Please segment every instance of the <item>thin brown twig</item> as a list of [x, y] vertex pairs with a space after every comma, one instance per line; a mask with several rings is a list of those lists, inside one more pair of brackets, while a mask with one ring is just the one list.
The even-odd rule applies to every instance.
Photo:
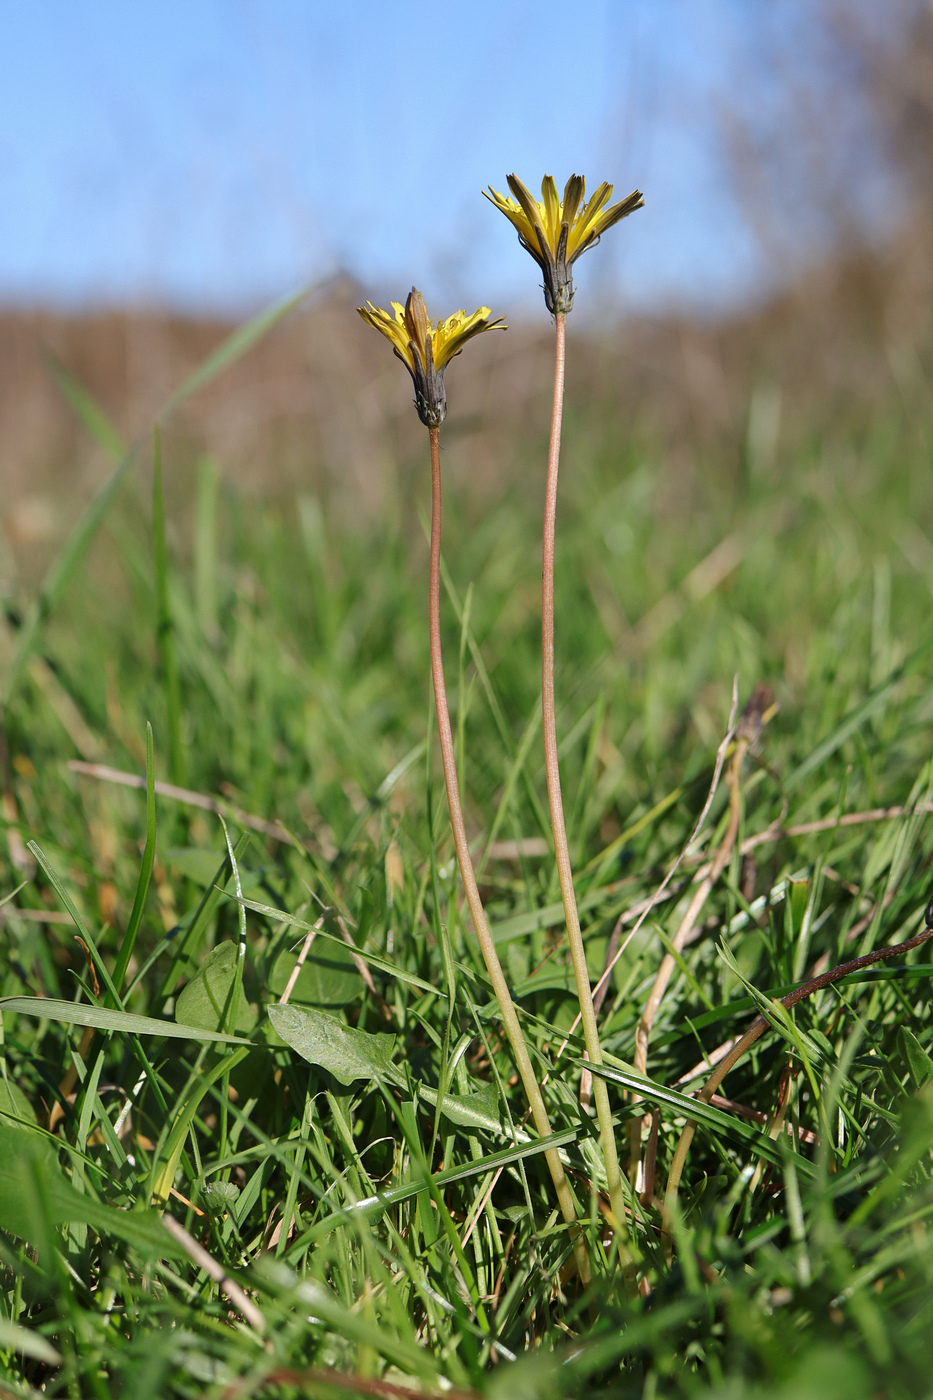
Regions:
[[323, 923], [323, 915], [314, 927], [306, 934], [294, 966], [279, 1001], [279, 1005], [286, 1005], [297, 981], [312, 944]]
[[[665, 992], [677, 965], [679, 955], [692, 936], [706, 901], [733, 855], [738, 836], [741, 814], [741, 773], [746, 754], [757, 747], [763, 727], [775, 710], [772, 693], [768, 687], [759, 682], [755, 686], [736, 727], [736, 744], [729, 767], [729, 819], [725, 833], [710, 863], [708, 872], [694, 893], [664, 956], [636, 1028], [633, 1062], [636, 1072], [646, 1077], [648, 1048], [652, 1027]], [[636, 1185], [641, 1158], [642, 1120], [636, 1116], [631, 1121], [629, 1130], [630, 1150], [630, 1180]]]
[[392, 1012], [376, 986], [369, 967], [360, 955], [343, 918], [338, 913], [336, 920], [343, 939], [348, 948], [355, 967], [371, 996], [374, 1004], [385, 1022], [390, 1022], [393, 1018]]
[[[269, 822], [245, 811], [234, 804], [156, 779], [153, 786], [157, 795], [233, 819], [239, 824], [277, 841], [295, 844], [297, 839], [280, 823]], [[70, 759], [68, 769], [83, 776], [133, 788], [146, 790], [146, 777], [112, 768], [106, 765]], [[314, 854], [313, 847], [306, 843], [298, 841], [300, 847], [309, 853]]]
[[[736, 1115], [761, 1124], [769, 1123], [769, 1128], [773, 1128], [773, 1135], [777, 1136], [783, 1126], [788, 1135], [793, 1136], [794, 1132], [793, 1126], [789, 1123], [783, 1124], [782, 1107], [781, 1103], [770, 1121], [765, 1113], [718, 1094], [712, 1094], [709, 1101], [711, 1105], [735, 1113]], [[800, 1125], [797, 1129], [798, 1140], [810, 1144], [815, 1144], [818, 1140], [817, 1135]]]
[[933, 812], [933, 802], [921, 802], [914, 805], [897, 805], [885, 808], [878, 808], [815, 820], [786, 827], [774, 826], [745, 838], [739, 846], [743, 856], [765, 843], [817, 833], [833, 829], [895, 819], [916, 814], [928, 814]]
[[162, 1215], [162, 1225], [188, 1255], [190, 1259], [214, 1281], [251, 1326], [258, 1331], [264, 1331], [266, 1326], [265, 1317], [236, 1281], [229, 1276], [223, 1266], [204, 1249], [173, 1216], [167, 1212]]

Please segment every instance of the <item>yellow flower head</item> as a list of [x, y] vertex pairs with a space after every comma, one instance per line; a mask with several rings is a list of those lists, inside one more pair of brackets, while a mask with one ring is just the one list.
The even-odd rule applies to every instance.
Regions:
[[481, 332], [497, 328], [506, 329], [501, 317], [490, 322], [491, 310], [483, 306], [469, 316], [460, 309], [445, 320], [431, 321], [428, 317], [424, 300], [414, 286], [404, 306], [393, 301], [391, 313], [368, 304], [358, 308], [359, 315], [389, 340], [397, 357], [407, 366], [415, 387], [415, 404], [422, 422], [430, 428], [438, 428], [446, 416], [446, 392], [444, 382], [444, 370], [452, 358], [459, 354], [467, 341]]
[[585, 178], [573, 174], [565, 186], [563, 200], [559, 199], [555, 180], [547, 174], [542, 181], [542, 201], [536, 200], [514, 173], [506, 177], [514, 198], [505, 197], [490, 187], [484, 194], [510, 221], [517, 230], [520, 243], [538, 263], [544, 274], [544, 294], [547, 307], [552, 314], [565, 313], [571, 309], [573, 301], [572, 264], [584, 252], [598, 242], [603, 232], [644, 204], [642, 193], [636, 190], [616, 205], [609, 205], [614, 187], [604, 182], [585, 203]]

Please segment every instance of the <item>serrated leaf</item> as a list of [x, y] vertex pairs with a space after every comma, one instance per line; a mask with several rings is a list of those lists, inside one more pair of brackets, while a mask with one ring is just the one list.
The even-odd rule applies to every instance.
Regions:
[[156, 1035], [176, 1039], [187, 1039], [202, 1042], [219, 1042], [231, 1044], [246, 1044], [242, 1038], [223, 1034], [190, 1024], [158, 1019], [102, 1007], [97, 1007], [50, 998], [30, 997], [10, 997], [0, 999], [0, 1014], [9, 1011], [68, 1024], [86, 1026], [113, 1032], [140, 1035]]
[[[196, 974], [181, 992], [176, 1003], [176, 1017], [183, 1023], [217, 1033], [224, 1025], [233, 991], [237, 969], [237, 946], [228, 940], [216, 946], [207, 956]], [[241, 992], [234, 1030], [248, 1033], [255, 1026], [256, 1016]]]
[[347, 1086], [357, 1080], [398, 1080], [398, 1071], [389, 1061], [395, 1045], [395, 1036], [383, 1034], [376, 1035], [349, 1027], [333, 1015], [319, 1010], [275, 1003], [268, 1008], [270, 1021], [280, 1037], [308, 1062], [329, 1072], [341, 1083]]

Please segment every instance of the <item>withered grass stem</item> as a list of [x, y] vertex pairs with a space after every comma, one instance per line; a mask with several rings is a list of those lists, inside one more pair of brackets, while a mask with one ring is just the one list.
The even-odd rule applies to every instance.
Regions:
[[[521, 1027], [492, 938], [475, 877], [461, 806], [455, 750], [449, 716], [443, 665], [440, 623], [442, 501], [439, 429], [430, 429], [432, 480], [432, 506], [429, 603], [431, 664], [438, 728], [448, 802], [456, 852], [467, 901], [482, 954], [497, 1000], [503, 1022], [538, 1134], [543, 1138], [550, 1136], [552, 1131], [542, 1093], [529, 1056]], [[574, 1250], [578, 1272], [585, 1287], [591, 1280], [591, 1268], [585, 1240], [578, 1226], [573, 1196], [557, 1150], [552, 1148], [545, 1152], [563, 1218], [574, 1230]]]

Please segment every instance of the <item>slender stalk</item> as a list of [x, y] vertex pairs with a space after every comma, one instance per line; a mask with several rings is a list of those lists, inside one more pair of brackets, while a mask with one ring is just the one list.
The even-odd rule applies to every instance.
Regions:
[[[461, 806], [455, 749], [450, 722], [443, 666], [440, 624], [440, 576], [442, 504], [439, 429], [430, 429], [432, 480], [432, 507], [429, 608], [431, 666], [439, 735], [450, 816], [459, 867], [476, 934], [537, 1131], [542, 1138], [550, 1136], [552, 1131], [540, 1087], [533, 1069], [519, 1021], [494, 944], [476, 882]], [[585, 1240], [577, 1225], [576, 1211], [568, 1180], [556, 1149], [549, 1149], [545, 1155], [565, 1222], [574, 1228], [574, 1252], [581, 1281], [588, 1286], [592, 1276]]]
[[[800, 1001], [846, 976], [880, 961], [906, 953], [933, 937], [933, 927], [927, 926], [921, 933], [902, 943], [884, 948], [844, 963], [808, 981], [781, 999], [780, 1004], [786, 1009], [790, 1009]], [[769, 1028], [770, 1022], [764, 1015], [758, 1015], [751, 1023], [748, 1030], [715, 1068], [697, 1097], [700, 1102], [708, 1104], [728, 1073], [756, 1040]], [[671, 1208], [676, 1199], [682, 1174], [697, 1125], [695, 1120], [688, 1120], [684, 1127], [671, 1164], [665, 1195], [663, 1229], [669, 1252], [670, 1248]]]
[[[549, 806], [559, 881], [580, 1007], [587, 1057], [594, 1065], [603, 1063], [573, 884], [573, 877], [563, 811], [557, 744], [554, 669], [554, 568], [557, 494], [565, 368], [565, 314], [556, 315], [555, 375], [547, 470], [542, 559], [542, 710], [545, 759]], [[611, 1204], [617, 1229], [622, 1237], [626, 1234], [624, 1199], [607, 1087], [603, 1078], [594, 1079], [593, 1090]]]

